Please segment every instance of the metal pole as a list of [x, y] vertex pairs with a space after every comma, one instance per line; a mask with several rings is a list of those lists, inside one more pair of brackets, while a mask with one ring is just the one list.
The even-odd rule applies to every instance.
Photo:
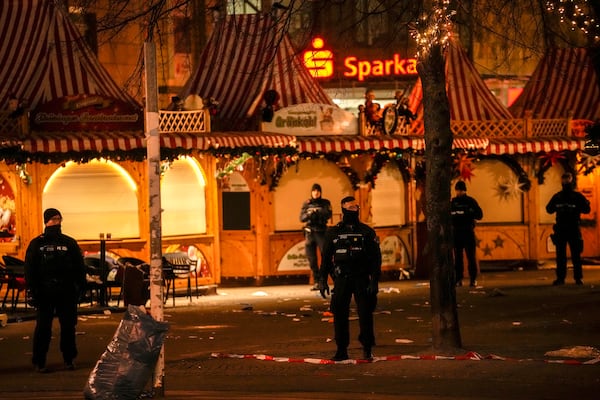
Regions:
[[[157, 321], [164, 321], [163, 304], [163, 284], [162, 261], [160, 181], [160, 148], [158, 108], [158, 97], [156, 67], [156, 54], [154, 42], [144, 42], [145, 70], [145, 91], [146, 95], [145, 106], [145, 112], [148, 173], [148, 188], [150, 223], [150, 293], [151, 315]], [[157, 397], [164, 397], [164, 344], [154, 371], [153, 389]]]

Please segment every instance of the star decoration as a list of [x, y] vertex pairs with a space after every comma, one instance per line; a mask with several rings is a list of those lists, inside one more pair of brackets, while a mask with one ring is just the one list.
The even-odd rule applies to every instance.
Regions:
[[459, 154], [454, 161], [455, 168], [458, 172], [460, 176], [463, 180], [470, 181], [473, 176], [474, 176], [473, 171], [475, 168], [473, 164], [474, 157], [470, 157], [466, 154]]
[[490, 256], [492, 255], [492, 251], [493, 249], [488, 245], [490, 244], [486, 244], [484, 248], [482, 250], [485, 256]]
[[594, 155], [592, 155], [587, 153], [583, 153], [581, 154], [581, 158], [579, 161], [580, 166], [578, 170], [578, 172], [584, 172], [584, 173], [588, 172], [588, 173], [592, 171], [596, 166], [596, 165], [600, 164], [600, 154]]
[[493, 240], [496, 249], [497, 248], [503, 248], [503, 244], [504, 240], [498, 236]]
[[508, 200], [512, 198], [516, 198], [523, 193], [523, 189], [524, 183], [520, 183], [515, 177], [505, 177], [499, 179], [496, 189], [496, 194], [503, 200]]

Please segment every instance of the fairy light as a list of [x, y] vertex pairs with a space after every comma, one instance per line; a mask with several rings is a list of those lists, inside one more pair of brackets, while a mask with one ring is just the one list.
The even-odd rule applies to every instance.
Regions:
[[415, 39], [417, 46], [417, 57], [422, 58], [426, 56], [434, 45], [441, 45], [443, 48], [448, 42], [451, 36], [452, 20], [457, 11], [449, 9], [450, 0], [439, 0], [434, 3], [433, 10], [430, 14], [424, 14], [416, 23], [411, 26], [411, 36]]
[[[579, 30], [586, 35], [592, 36], [594, 41], [600, 41], [600, 21], [599, 21], [591, 15], [591, 8], [588, 0], [548, 0], [546, 3], [546, 10], [549, 12], [557, 15], [561, 23], [567, 23], [570, 27], [571, 31]], [[595, 1], [599, 0], [591, 0]]]

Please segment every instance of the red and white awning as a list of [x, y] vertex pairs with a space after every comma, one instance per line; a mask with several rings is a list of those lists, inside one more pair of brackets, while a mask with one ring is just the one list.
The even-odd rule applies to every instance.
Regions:
[[[332, 153], [366, 151], [393, 150], [406, 150], [421, 151], [425, 149], [425, 141], [423, 136], [370, 136], [366, 137], [356, 136], [302, 136], [296, 138], [298, 151], [301, 153]], [[486, 149], [490, 141], [485, 138], [454, 138], [453, 143], [453, 148], [467, 149]]]
[[74, 24], [55, 1], [47, 0], [3, 0], [0, 4], [0, 77], [0, 104], [6, 104], [11, 95], [27, 103], [28, 108], [35, 109], [38, 105], [67, 96], [86, 94], [97, 94], [120, 100], [139, 108], [138, 103], [121, 89], [104, 68], [90, 49]]
[[242, 133], [215, 133], [199, 135], [193, 134], [164, 134], [160, 135], [162, 147], [174, 149], [181, 148], [190, 150], [193, 149], [204, 151], [211, 149], [227, 149], [260, 147], [269, 148], [295, 147], [295, 137], [287, 135], [267, 134], [259, 132], [244, 132]]
[[585, 139], [581, 138], [555, 137], [541, 137], [537, 138], [491, 138], [485, 153], [494, 155], [509, 154], [544, 153], [555, 151], [576, 151], [585, 149]]
[[145, 140], [143, 132], [99, 132], [43, 133], [35, 132], [26, 138], [22, 140], [21, 147], [23, 151], [30, 153], [53, 153], [86, 152], [127, 151], [145, 147]]
[[510, 108], [513, 115], [518, 118], [524, 117], [527, 110], [532, 110], [534, 118], [566, 118], [571, 111], [574, 119], [594, 120], [600, 117], [600, 78], [597, 73], [588, 49], [582, 48], [566, 48], [564, 49], [553, 49], [547, 52], [536, 68], [521, 94]]
[[[446, 90], [450, 107], [451, 120], [474, 121], [512, 119], [510, 111], [490, 92], [464, 50], [456, 40], [450, 40], [445, 52]], [[423, 92], [420, 78], [416, 83], [409, 96], [409, 106], [418, 119], [423, 119]]]
[[220, 110], [218, 116], [220, 125], [227, 130], [244, 130], [242, 124], [255, 114], [262, 104], [265, 91], [273, 89], [277, 91], [280, 97], [277, 106], [282, 107], [304, 103], [333, 104], [331, 99], [309, 73], [295, 51], [288, 36], [268, 14], [227, 15], [215, 30], [201, 56], [195, 72], [186, 83], [179, 97], [183, 99], [192, 94], [199, 95], [204, 99], [212, 97], [219, 102]]
[[297, 138], [297, 148], [300, 153], [333, 153], [362, 151], [402, 149], [424, 150], [424, 139], [421, 137], [378, 137], [372, 136], [368, 137], [354, 136], [302, 136]]
[[[21, 141], [21, 149], [28, 153], [55, 153], [84, 152], [88, 151], [100, 153], [114, 151], [127, 151], [146, 148], [145, 135], [141, 132], [72, 132], [68, 133], [34, 133]], [[186, 134], [182, 133], [176, 134], [164, 134], [160, 135], [161, 148], [206, 151], [212, 149], [229, 149], [255, 147], [271, 148], [290, 147], [295, 147], [295, 137], [286, 135], [265, 134], [258, 132], [244, 133]]]

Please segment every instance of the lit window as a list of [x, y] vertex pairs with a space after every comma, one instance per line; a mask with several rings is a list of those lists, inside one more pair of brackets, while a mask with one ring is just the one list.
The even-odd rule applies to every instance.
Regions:
[[92, 239], [98, 239], [100, 233], [111, 233], [113, 238], [136, 238], [140, 237], [139, 224], [137, 190], [136, 185], [129, 174], [120, 166], [110, 161], [100, 160], [94, 160], [85, 164], [70, 162], [55, 171], [46, 184], [42, 198], [42, 209], [51, 207], [59, 209], [63, 217], [62, 227], [65, 233], [79, 240]]
[[163, 211], [161, 216], [162, 230], [163, 236], [170, 236], [206, 233], [206, 213], [205, 190], [205, 180], [201, 170], [195, 160], [189, 157], [183, 157], [171, 163], [161, 179], [161, 207]]

